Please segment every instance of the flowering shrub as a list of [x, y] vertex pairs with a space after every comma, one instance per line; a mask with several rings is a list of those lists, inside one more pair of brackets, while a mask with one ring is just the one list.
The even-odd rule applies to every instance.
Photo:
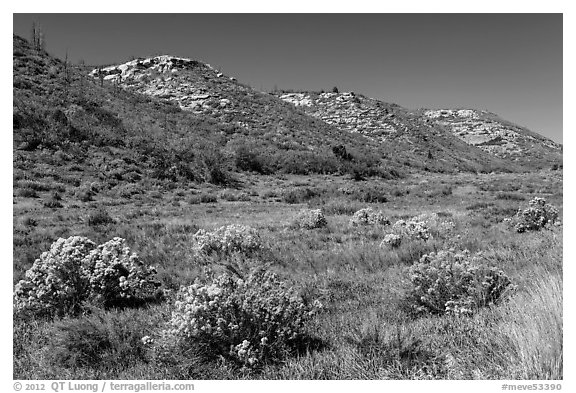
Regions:
[[427, 240], [431, 238], [431, 235], [429, 231], [429, 228], [424, 222], [411, 220], [407, 221], [402, 220], [398, 220], [392, 227], [392, 233], [396, 234], [402, 238], [417, 240]]
[[187, 287], [182, 287], [178, 293], [171, 319], [166, 329], [160, 332], [160, 346], [157, 351], [163, 358], [173, 352], [165, 347], [178, 346], [182, 348], [202, 347], [207, 349], [207, 353], [222, 356], [244, 366], [255, 367], [268, 360], [278, 359], [295, 350], [299, 342], [305, 337], [304, 324], [321, 306], [318, 301], [309, 306], [275, 274], [264, 269], [255, 269], [244, 279], [226, 274], [215, 277], [210, 283], [203, 284], [198, 282]]
[[77, 311], [85, 297], [88, 285], [82, 266], [83, 260], [97, 245], [85, 237], [73, 236], [66, 239], [60, 238], [50, 246], [50, 250], [41, 254], [40, 258], [35, 260], [34, 264], [25, 274], [25, 279], [21, 280], [16, 284], [14, 294], [14, 306], [17, 311], [28, 311], [38, 314], [60, 314]]
[[297, 223], [299, 227], [307, 229], [321, 228], [327, 226], [327, 221], [321, 209], [314, 209], [312, 210], [304, 210], [300, 212], [297, 218]]
[[262, 249], [263, 245], [262, 241], [257, 231], [249, 226], [239, 225], [227, 225], [219, 228], [211, 232], [201, 229], [193, 236], [193, 249], [195, 254], [200, 257], [208, 256], [212, 254], [223, 255], [229, 255], [233, 253], [240, 253], [250, 255]]
[[514, 288], [509, 278], [500, 270], [494, 267], [488, 267], [480, 263], [483, 254], [479, 253], [473, 256], [466, 250], [458, 253], [451, 249], [425, 255], [416, 263], [409, 268], [409, 277], [413, 286], [409, 293], [408, 299], [413, 312], [422, 313], [443, 314], [447, 313], [462, 314], [473, 314], [478, 308], [498, 303], [508, 291]]
[[380, 247], [388, 246], [392, 248], [396, 248], [400, 246], [402, 240], [401, 236], [394, 234], [387, 234], [384, 238], [380, 245]]
[[529, 201], [529, 207], [523, 210], [521, 208], [516, 215], [510, 219], [504, 221], [513, 226], [515, 230], [520, 233], [533, 230], [539, 230], [546, 227], [548, 224], [552, 224], [558, 220], [559, 212], [555, 206], [548, 204], [544, 198], [536, 197]]
[[358, 210], [353, 216], [350, 221], [353, 226], [366, 225], [390, 225], [389, 219], [383, 215], [381, 211], [375, 211], [371, 208], [363, 208], [365, 209]]
[[145, 266], [136, 254], [131, 252], [124, 239], [115, 236], [115, 238], [99, 246], [94, 250], [82, 261], [89, 284], [89, 290], [88, 297], [94, 301], [102, 304], [107, 307], [140, 299], [146, 299], [154, 297], [156, 290], [160, 283], [155, 280], [156, 269], [151, 266]]
[[43, 253], [26, 273], [25, 278], [15, 286], [14, 297], [14, 306], [17, 311], [28, 311], [35, 314], [56, 315], [72, 314], [80, 311], [82, 302], [89, 301], [100, 303], [107, 307], [126, 300], [145, 300], [154, 293], [159, 284], [153, 278], [155, 272], [154, 268], [144, 266], [125, 244], [124, 239], [117, 238], [97, 247], [95, 243], [85, 237], [73, 236], [66, 239], [59, 239], [51, 245], [50, 250]]
[[423, 213], [419, 215], [412, 218], [411, 220], [417, 222], [421, 222], [425, 224], [430, 230], [434, 230], [438, 234], [445, 234], [451, 231], [455, 228], [454, 222], [445, 220], [440, 217], [437, 213]]

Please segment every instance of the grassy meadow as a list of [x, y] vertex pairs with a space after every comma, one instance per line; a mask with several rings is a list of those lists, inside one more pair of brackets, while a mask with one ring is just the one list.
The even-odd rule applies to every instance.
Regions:
[[[535, 197], [542, 197], [562, 211], [562, 171], [507, 174], [415, 174], [402, 179], [352, 181], [349, 176], [325, 175], [264, 175], [238, 174], [234, 189], [205, 184], [164, 188], [131, 183], [120, 189], [78, 188], [80, 182], [38, 178], [14, 180], [14, 276], [15, 285], [36, 260], [58, 237], [85, 236], [99, 244], [121, 236], [144, 263], [156, 266], [166, 295], [166, 300], [135, 309], [87, 310], [84, 315], [52, 319], [14, 317], [14, 379], [563, 379], [562, 258], [562, 226], [519, 234], [502, 223]], [[223, 358], [209, 359], [183, 352], [175, 364], [158, 365], [140, 338], [153, 335], [170, 318], [173, 293], [204, 273], [193, 254], [192, 237], [200, 229], [212, 230], [227, 224], [246, 224], [259, 232], [266, 246], [265, 263], [305, 299], [319, 299], [324, 308], [305, 325], [311, 339], [306, 347], [280, 361], [267, 363], [256, 369], [239, 367]], [[502, 303], [480, 309], [475, 315], [413, 315], [407, 310], [408, 268], [425, 254], [450, 248], [482, 252], [491, 265], [503, 270], [517, 288]], [[350, 220], [355, 211], [367, 207], [382, 211], [392, 222], [431, 212], [456, 224], [451, 232], [432, 232], [433, 239], [405, 241], [397, 248], [379, 247], [390, 226], [352, 226]], [[325, 213], [326, 227], [306, 230], [295, 225], [295, 218], [302, 209], [320, 209]], [[216, 265], [227, 261], [213, 260]]]

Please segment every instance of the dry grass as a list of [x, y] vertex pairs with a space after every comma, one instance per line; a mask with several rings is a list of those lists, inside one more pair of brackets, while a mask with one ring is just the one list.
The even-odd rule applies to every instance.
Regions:
[[499, 310], [502, 320], [500, 327], [502, 336], [511, 343], [511, 361], [516, 367], [515, 373], [518, 379], [542, 379], [563, 380], [563, 342], [562, 277], [557, 273], [549, 273], [540, 277], [522, 293], [514, 297], [509, 304]]
[[[377, 187], [387, 191], [387, 203], [364, 203], [336, 191], [342, 187], [357, 187], [357, 183], [338, 177], [244, 177], [242, 191], [252, 196], [252, 202], [219, 200], [215, 203], [189, 205], [186, 201], [187, 191], [180, 189], [157, 191], [146, 191], [137, 198], [118, 200], [104, 190], [94, 196], [94, 201], [80, 203], [74, 194], [63, 193], [62, 202], [66, 209], [47, 209], [34, 199], [17, 196], [14, 217], [33, 217], [34, 225], [22, 218], [15, 220], [14, 234], [15, 278], [20, 277], [38, 255], [59, 236], [84, 235], [97, 242], [104, 242], [115, 236], [124, 237], [145, 263], [158, 266], [159, 276], [165, 287], [173, 290], [202, 274], [202, 268], [195, 263], [191, 247], [193, 234], [200, 228], [210, 230], [227, 224], [243, 224], [258, 229], [268, 250], [264, 256], [272, 269], [289, 281], [307, 299], [320, 299], [326, 310], [311, 321], [308, 330], [322, 345], [277, 364], [269, 364], [258, 372], [247, 372], [225, 362], [208, 363], [192, 356], [182, 358], [178, 365], [158, 366], [143, 352], [131, 357], [129, 350], [136, 337], [150, 334], [153, 329], [137, 321], [163, 321], [168, 304], [132, 311], [119, 311], [106, 317], [123, 322], [119, 331], [130, 332], [111, 336], [115, 347], [126, 349], [131, 362], [108, 365], [101, 362], [71, 368], [55, 362], [49, 352], [53, 347], [63, 348], [68, 330], [75, 331], [75, 321], [68, 321], [65, 330], [59, 321], [16, 321], [14, 328], [14, 377], [20, 379], [122, 379], [391, 379], [562, 379], [562, 228], [522, 234], [511, 231], [498, 222], [500, 211], [517, 209], [524, 201], [497, 198], [498, 193], [509, 189], [530, 199], [536, 194], [516, 190], [515, 175], [502, 176], [489, 190], [480, 190], [488, 182], [489, 176], [456, 176], [432, 176], [426, 180], [428, 188], [452, 187], [453, 193], [432, 192], [432, 198], [420, 192], [422, 178], [414, 177], [409, 180], [382, 182]], [[483, 310], [473, 317], [430, 316], [414, 319], [405, 312], [405, 296], [408, 286], [406, 269], [424, 253], [450, 247], [486, 252], [491, 264], [505, 271], [519, 288], [504, 304]], [[352, 227], [347, 206], [374, 208], [394, 220], [424, 213], [438, 213], [456, 223], [456, 232], [425, 242], [407, 242], [392, 251], [378, 247], [389, 227]], [[328, 227], [303, 231], [290, 225], [300, 210], [337, 204], [345, 208], [334, 208], [327, 215]], [[291, 205], [258, 195], [268, 192], [279, 196], [288, 182], [322, 190], [319, 198]], [[106, 225], [89, 225], [86, 218], [98, 207], [105, 208], [115, 223]], [[547, 199], [561, 208], [561, 180], [560, 176], [549, 188]], [[542, 183], [545, 176], [537, 173], [522, 179], [525, 184]], [[108, 347], [94, 356], [113, 360], [114, 351]], [[219, 194], [212, 186], [199, 186], [193, 192]], [[479, 201], [489, 201], [492, 205], [465, 208]], [[399, 188], [413, 191], [396, 195]]]

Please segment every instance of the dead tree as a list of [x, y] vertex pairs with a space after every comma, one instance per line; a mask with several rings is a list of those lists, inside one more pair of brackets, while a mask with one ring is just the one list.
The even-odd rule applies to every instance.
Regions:
[[35, 50], [45, 50], [45, 36], [42, 29], [40, 25], [35, 22], [32, 23], [31, 35], [31, 39], [32, 45]]

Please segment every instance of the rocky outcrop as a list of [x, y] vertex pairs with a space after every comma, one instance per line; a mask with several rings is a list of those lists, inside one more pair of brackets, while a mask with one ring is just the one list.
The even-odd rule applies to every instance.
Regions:
[[357, 95], [351, 92], [338, 93], [329, 92], [325, 93], [288, 93], [280, 94], [279, 98], [303, 109], [306, 113], [338, 127], [353, 133], [359, 133], [381, 142], [386, 141], [391, 135], [396, 134], [401, 127], [396, 119], [392, 109], [389, 104], [385, 104], [379, 101]]
[[279, 98], [300, 108], [309, 114], [330, 124], [353, 133], [359, 133], [379, 142], [404, 141], [414, 151], [421, 150], [423, 143], [429, 138], [434, 138], [445, 144], [449, 139], [445, 133], [452, 134], [464, 143], [478, 148], [495, 157], [523, 164], [542, 166], [561, 162], [562, 146], [550, 140], [528, 130], [501, 119], [489, 112], [470, 109], [411, 110], [353, 93], [322, 93], [304, 92], [294, 93], [278, 93]]
[[232, 78], [226, 78], [223, 73], [204, 63], [195, 60], [165, 55], [149, 58], [137, 59], [121, 64], [93, 70], [90, 75], [95, 78], [102, 78], [106, 81], [120, 85], [125, 88], [132, 89], [140, 93], [170, 101], [175, 102], [184, 110], [206, 113], [217, 112], [231, 106], [231, 101], [221, 97], [212, 86], [216, 83], [233, 83]]
[[442, 109], [440, 110], [424, 110], [423, 115], [451, 131], [454, 135], [470, 145], [476, 146], [487, 152], [501, 158], [517, 161], [538, 160], [546, 158], [552, 160], [556, 158], [561, 161], [562, 146], [550, 140], [519, 126], [503, 120], [491, 112], [469, 109]]

